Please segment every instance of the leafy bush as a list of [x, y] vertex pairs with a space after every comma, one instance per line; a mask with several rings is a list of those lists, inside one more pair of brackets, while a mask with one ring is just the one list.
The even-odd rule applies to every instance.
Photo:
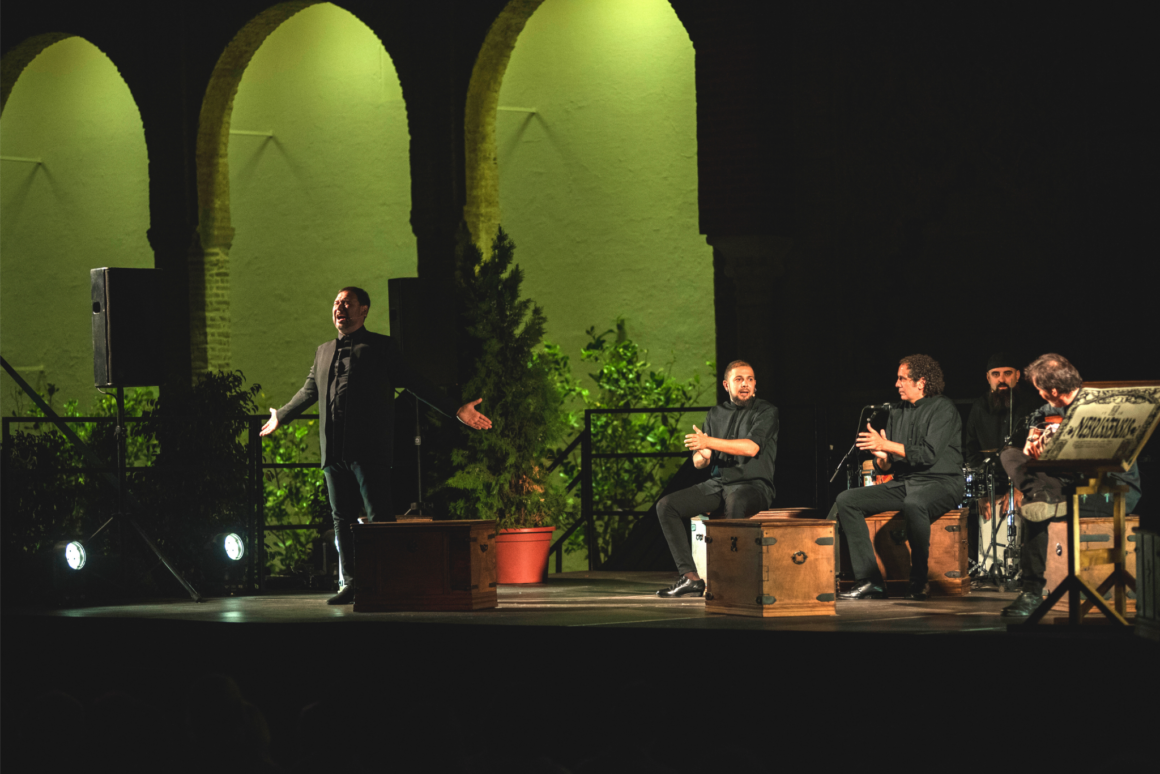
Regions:
[[[597, 334], [594, 326], [586, 331], [591, 340], [581, 349], [581, 361], [596, 367], [589, 375], [598, 389], [590, 392], [572, 374], [568, 358], [557, 345], [547, 344], [535, 359], [549, 372], [569, 410], [565, 413], [568, 425], [576, 434], [584, 430], [584, 409], [671, 407], [694, 406], [710, 398], [715, 378], [714, 362], [706, 361], [707, 379], [703, 382], [701, 373], [681, 382], [671, 376], [671, 365], [655, 370], [647, 360], [647, 353], [629, 337], [626, 320], [618, 317], [613, 328]], [[593, 511], [648, 510], [684, 459], [635, 457], [593, 460]], [[595, 414], [592, 418], [592, 448], [594, 453], [659, 452], [684, 452], [683, 439], [700, 416], [687, 419], [684, 411], [629, 414]], [[606, 559], [632, 527], [633, 517], [624, 516], [595, 517], [600, 556]], [[581, 463], [579, 448], [558, 466], [560, 479], [570, 481], [580, 473]], [[568, 516], [561, 522], [569, 526], [580, 517], [579, 491], [574, 488], [568, 501]], [[569, 553], [586, 550], [583, 528], [570, 537], [564, 548]], [[552, 457], [558, 457], [566, 447], [555, 448]]]
[[[268, 468], [264, 470], [264, 516], [266, 525], [317, 525], [322, 533], [331, 527], [331, 514], [324, 475], [316, 463], [312, 468]], [[318, 533], [314, 530], [273, 530], [266, 533], [266, 574], [280, 574], [309, 575], [314, 543]], [[311, 459], [318, 460], [317, 420], [298, 420], [262, 439], [264, 460], [268, 463], [285, 464], [301, 463]]]
[[[127, 488], [131, 496], [130, 514], [193, 585], [206, 578], [204, 559], [209, 537], [224, 530], [243, 532], [249, 505], [248, 491], [247, 416], [255, 410], [253, 398], [260, 387], [243, 388], [244, 378], [239, 371], [204, 373], [190, 390], [155, 399], [151, 390], [139, 388], [126, 396], [126, 418], [140, 416], [147, 421], [127, 424]], [[3, 448], [4, 508], [3, 533], [6, 591], [16, 591], [36, 579], [19, 572], [26, 560], [44, 552], [60, 539], [92, 536], [117, 510], [117, 497], [100, 470], [93, 470], [78, 450], [49, 423], [38, 423], [14, 432]], [[157, 559], [122, 518], [113, 529], [105, 529], [89, 548], [102, 554], [100, 575], [118, 594], [181, 590], [158, 565]], [[104, 470], [115, 470], [116, 451], [112, 423], [72, 424], [71, 428], [104, 462]], [[115, 416], [115, 399], [111, 393], [96, 399], [91, 416]], [[58, 414], [79, 417], [78, 401], [68, 401]], [[27, 410], [28, 416], [44, 416], [36, 409]]]
[[[98, 514], [114, 512], [117, 498], [102, 475], [35, 405], [27, 406], [22, 394], [17, 400], [13, 415], [45, 420], [33, 423], [13, 423], [0, 455], [3, 481], [4, 517], [0, 522], [0, 543], [3, 559], [5, 593], [25, 597], [38, 580], [29, 570], [30, 563], [61, 540], [86, 537], [96, 529]], [[69, 423], [70, 428], [103, 462], [102, 469], [115, 470], [116, 450], [112, 422], [98, 423]], [[156, 456], [157, 446], [137, 422], [127, 424], [127, 456], [129, 465], [149, 465]], [[88, 414], [80, 411], [78, 399], [68, 401], [54, 411], [62, 417], [116, 417], [115, 397], [111, 394], [97, 396]], [[143, 417], [156, 403], [152, 390], [139, 388], [126, 395], [126, 417]], [[43, 399], [52, 407], [57, 391], [55, 385], [49, 384]]]

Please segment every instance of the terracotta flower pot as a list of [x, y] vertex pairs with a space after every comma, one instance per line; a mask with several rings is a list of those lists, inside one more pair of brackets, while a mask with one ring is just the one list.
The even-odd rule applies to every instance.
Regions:
[[555, 527], [539, 527], [537, 528], [503, 529], [497, 534], [495, 547], [496, 552], [497, 584], [541, 583], [546, 581], [549, 550], [551, 546], [551, 537]]

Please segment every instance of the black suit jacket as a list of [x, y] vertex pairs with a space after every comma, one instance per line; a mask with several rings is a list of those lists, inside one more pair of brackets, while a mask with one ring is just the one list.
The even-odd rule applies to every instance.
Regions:
[[276, 412], [280, 423], [289, 422], [317, 402], [320, 407], [320, 437], [322, 468], [337, 461], [391, 464], [393, 449], [394, 410], [394, 389], [403, 387], [448, 417], [455, 417], [456, 408], [425, 379], [406, 364], [390, 337], [361, 329], [350, 335], [355, 337], [350, 357], [350, 368], [348, 376], [343, 448], [334, 450], [328, 440], [330, 374], [338, 339], [331, 340], [318, 347], [311, 370], [303, 386], [292, 399]]

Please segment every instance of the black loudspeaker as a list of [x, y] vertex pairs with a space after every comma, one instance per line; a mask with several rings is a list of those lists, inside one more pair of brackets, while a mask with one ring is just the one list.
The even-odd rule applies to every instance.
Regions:
[[160, 269], [99, 268], [91, 270], [92, 330], [95, 383], [97, 387], [152, 386], [161, 384], [163, 371], [163, 347], [162, 286]]
[[436, 386], [446, 387], [457, 383], [457, 373], [454, 305], [449, 297], [450, 290], [436, 290], [430, 281], [417, 278], [397, 278], [388, 280], [389, 321], [391, 337], [409, 364]]

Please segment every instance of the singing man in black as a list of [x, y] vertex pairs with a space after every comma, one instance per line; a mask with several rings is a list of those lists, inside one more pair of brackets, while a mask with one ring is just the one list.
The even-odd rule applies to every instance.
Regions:
[[370, 295], [359, 287], [342, 288], [333, 304], [332, 319], [341, 336], [319, 346], [304, 385], [286, 405], [272, 412], [260, 435], [269, 435], [283, 423], [294, 419], [315, 403], [320, 401], [319, 428], [322, 467], [332, 509], [342, 588], [327, 604], [352, 604], [356, 587], [351, 527], [365, 508], [367, 521], [393, 521], [391, 489], [395, 388], [405, 388], [442, 413], [476, 429], [489, 429], [492, 423], [475, 409], [482, 397], [456, 409], [404, 361], [389, 336], [369, 332], [364, 325], [370, 306]]
[[931, 522], [960, 503], [964, 492], [961, 443], [962, 421], [954, 403], [943, 395], [944, 379], [939, 364], [929, 356], [918, 354], [901, 359], [895, 383], [902, 401], [891, 407], [884, 432], [874, 430], [868, 421], [866, 432], [858, 433], [857, 448], [873, 453], [876, 473], [893, 475], [891, 482], [846, 490], [836, 498], [839, 520], [848, 545], [855, 578], [854, 588], [838, 597], [847, 600], [878, 599], [887, 598], [886, 583], [880, 574], [865, 517], [897, 509], [905, 520], [911, 555], [911, 569], [906, 599], [926, 600]]
[[709, 481], [666, 495], [657, 504], [658, 518], [680, 575], [674, 584], [657, 592], [658, 597], [704, 596], [705, 584], [696, 571], [689, 543], [689, 518], [723, 508], [725, 518], [747, 518], [769, 507], [775, 495], [774, 476], [779, 421], [777, 407], [756, 397], [756, 380], [752, 366], [738, 359], [726, 366], [723, 383], [729, 398], [708, 411], [701, 430], [694, 424], [692, 433], [685, 436], [685, 447], [692, 451], [694, 466], [699, 469], [711, 467]]

